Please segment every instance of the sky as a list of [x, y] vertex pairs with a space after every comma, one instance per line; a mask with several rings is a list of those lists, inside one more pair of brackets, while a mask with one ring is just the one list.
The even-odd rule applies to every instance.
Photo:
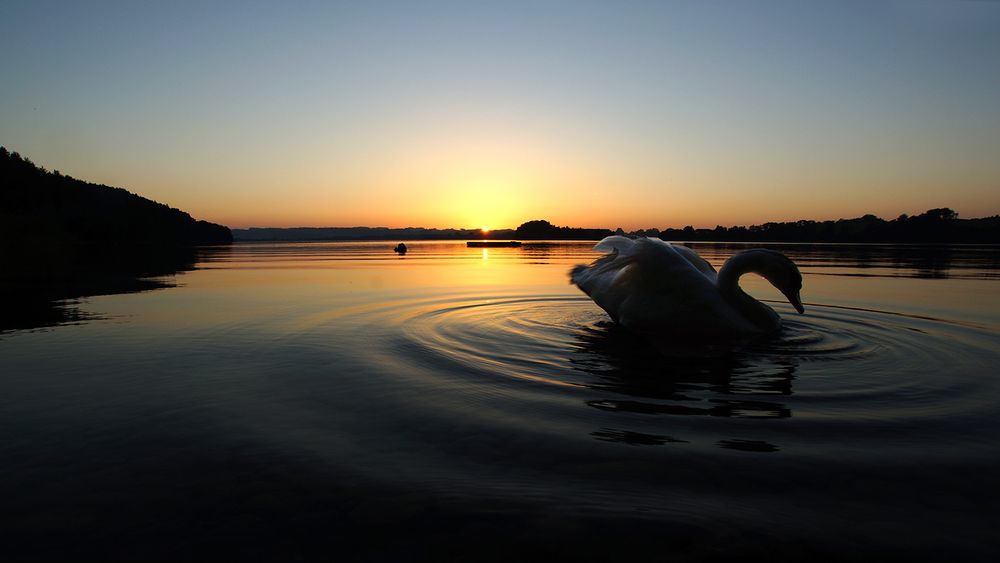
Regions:
[[571, 226], [637, 229], [852, 217], [871, 213], [887, 218], [948, 206], [967, 218], [1000, 214], [1000, 1], [689, 2], [685, 1], [447, 2], [71, 2], [0, 0], [0, 143], [42, 165], [88, 181], [115, 185], [230, 227], [267, 226], [512, 227], [534, 218]]

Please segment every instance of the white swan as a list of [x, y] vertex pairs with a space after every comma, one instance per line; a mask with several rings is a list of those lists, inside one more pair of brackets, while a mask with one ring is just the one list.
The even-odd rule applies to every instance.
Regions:
[[619, 324], [634, 331], [657, 333], [670, 333], [695, 336], [740, 335], [769, 332], [779, 329], [782, 321], [775, 311], [742, 291], [738, 285], [739, 278], [746, 273], [757, 273], [765, 278], [785, 295], [799, 314], [804, 312], [799, 294], [802, 284], [802, 277], [795, 264], [780, 252], [764, 249], [753, 249], [734, 254], [718, 272], [694, 251], [687, 247], [649, 238], [631, 239], [621, 236], [610, 236], [599, 242], [593, 250], [611, 252], [587, 266], [577, 265], [570, 273], [571, 281], [587, 294]]

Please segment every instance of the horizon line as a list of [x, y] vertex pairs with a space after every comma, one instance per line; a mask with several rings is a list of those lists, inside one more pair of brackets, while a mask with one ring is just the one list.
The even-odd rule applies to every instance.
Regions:
[[[658, 227], [653, 226], [623, 231], [627, 232], [646, 231], [655, 229], [660, 231], [671, 229], [682, 230], [690, 226], [695, 230], [706, 229], [710, 230], [720, 226], [726, 228], [760, 226], [768, 224], [795, 223], [802, 221], [809, 221], [819, 223], [833, 221], [861, 219], [869, 215], [884, 221], [893, 221], [902, 216], [915, 217], [934, 209], [951, 209], [945, 207], [928, 209], [916, 214], [903, 213], [891, 218], [885, 218], [869, 213], [853, 217], [842, 217], [835, 219], [808, 219], [802, 218], [794, 220], [782, 221], [778, 220], [728, 225], [717, 224], [713, 226], [697, 226], [693, 225]], [[433, 227], [414, 225], [395, 227], [383, 225], [358, 225], [321, 225], [265, 226], [260, 225], [242, 226], [226, 226], [234, 230], [271, 229], [375, 229], [398, 230], [414, 229], [448, 231], [482, 231], [484, 227]], [[614, 231], [619, 227], [611, 227], [603, 226], [599, 227], [560, 225], [550, 222], [554, 227], [591, 230], [598, 230], [602, 229]], [[1000, 217], [1000, 213], [976, 217], [955, 217], [959, 220], [973, 220]], [[512, 227], [505, 227], [489, 228], [486, 232], [507, 231], [515, 231], [520, 225]], [[548, 221], [544, 219], [534, 219], [520, 223], [523, 224], [532, 221]]]

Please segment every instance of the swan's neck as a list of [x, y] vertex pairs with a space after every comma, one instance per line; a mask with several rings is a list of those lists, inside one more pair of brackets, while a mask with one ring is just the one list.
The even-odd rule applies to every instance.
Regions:
[[723, 299], [747, 320], [756, 326], [764, 330], [771, 330], [780, 327], [780, 318], [774, 310], [744, 292], [739, 286], [739, 278], [746, 273], [764, 274], [766, 256], [752, 251], [747, 251], [733, 256], [726, 262], [720, 270], [717, 277], [717, 285]]

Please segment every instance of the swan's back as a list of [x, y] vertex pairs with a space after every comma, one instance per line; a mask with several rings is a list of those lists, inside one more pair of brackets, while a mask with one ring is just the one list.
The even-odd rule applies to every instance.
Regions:
[[665, 330], [670, 331], [714, 329], [719, 316], [730, 313], [720, 303], [715, 285], [716, 271], [710, 264], [689, 248], [670, 244], [658, 239], [643, 238], [634, 240], [619, 236], [604, 238], [595, 246], [594, 250], [611, 252], [588, 266], [578, 266], [571, 271], [571, 281], [588, 295], [617, 322], [636, 330]]

